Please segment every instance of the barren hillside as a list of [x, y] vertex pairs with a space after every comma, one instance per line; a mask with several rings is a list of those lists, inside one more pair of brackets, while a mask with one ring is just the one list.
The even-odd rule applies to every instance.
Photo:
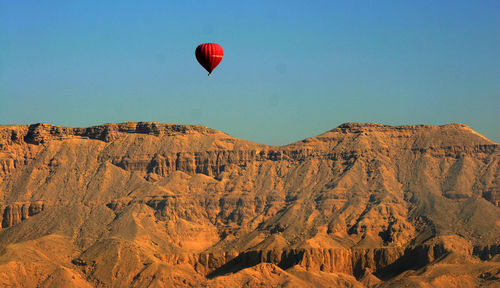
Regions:
[[377, 124], [347, 123], [323, 134], [281, 147], [262, 145], [238, 139], [219, 131], [201, 126], [173, 125], [140, 122], [104, 125], [86, 128], [59, 127], [45, 124], [0, 126], [0, 286], [27, 287], [270, 287], [399, 287], [404, 284], [413, 287], [499, 287], [500, 207], [500, 146], [462, 124], [435, 126], [388, 126]]

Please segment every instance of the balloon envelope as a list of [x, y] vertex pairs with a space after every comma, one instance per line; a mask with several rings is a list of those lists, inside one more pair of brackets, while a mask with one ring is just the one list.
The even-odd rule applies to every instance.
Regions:
[[213, 70], [221, 61], [224, 53], [222, 48], [219, 44], [213, 43], [204, 43], [199, 45], [196, 49], [195, 54], [198, 61], [210, 74]]

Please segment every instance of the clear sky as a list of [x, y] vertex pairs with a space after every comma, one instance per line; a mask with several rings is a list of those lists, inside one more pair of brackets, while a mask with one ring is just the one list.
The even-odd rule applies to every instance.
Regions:
[[[286, 144], [322, 133], [346, 122], [373, 122], [391, 125], [464, 123], [496, 142], [500, 142], [500, 0], [440, 1], [233, 1], [47, 1], [0, 0], [0, 124], [29, 124], [41, 122], [64, 126], [83, 127], [112, 122], [149, 121], [178, 124], [200, 124], [223, 131], [237, 137], [265, 144]], [[217, 42], [224, 48], [224, 58], [211, 77], [197, 62], [194, 53], [196, 46], [205, 42]]]

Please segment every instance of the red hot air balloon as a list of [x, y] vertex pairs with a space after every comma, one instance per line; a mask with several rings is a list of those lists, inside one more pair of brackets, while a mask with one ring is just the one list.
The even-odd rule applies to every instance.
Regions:
[[221, 62], [224, 53], [222, 48], [219, 44], [213, 43], [204, 43], [199, 45], [196, 49], [195, 54], [198, 61], [209, 73], [208, 76], [210, 76], [213, 69]]

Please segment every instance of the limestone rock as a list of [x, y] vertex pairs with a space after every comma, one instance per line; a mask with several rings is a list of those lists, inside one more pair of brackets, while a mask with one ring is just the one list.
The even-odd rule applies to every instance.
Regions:
[[[341, 286], [354, 287], [416, 285], [456, 286], [457, 280], [474, 285], [494, 285], [498, 283], [498, 253], [500, 245], [499, 168], [500, 145], [487, 139], [463, 124], [400, 126], [396, 127], [369, 123], [347, 123], [320, 135], [280, 147], [252, 143], [203, 126], [141, 122], [103, 125], [85, 128], [61, 127], [45, 124], [0, 126], [0, 276], [3, 286], [68, 286], [129, 287], [166, 286], [189, 287], [203, 285], [209, 287], [232, 286], [276, 286], [303, 287], [309, 283], [318, 287]], [[49, 251], [58, 256], [53, 259], [46, 255]], [[446, 274], [447, 268], [457, 274]]]

